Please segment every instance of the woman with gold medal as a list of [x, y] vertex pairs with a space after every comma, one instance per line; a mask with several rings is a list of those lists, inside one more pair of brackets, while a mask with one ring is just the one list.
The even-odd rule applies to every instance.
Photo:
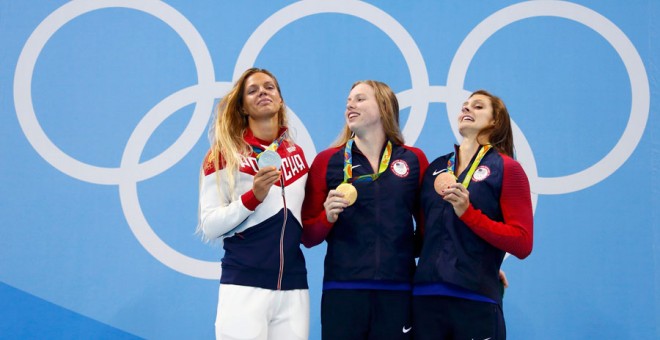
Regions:
[[531, 197], [528, 179], [520, 164], [513, 159], [513, 139], [509, 114], [501, 99], [481, 89], [472, 94], [464, 104], [458, 118], [458, 128], [463, 139], [453, 152], [437, 159], [430, 164], [424, 176], [421, 193], [421, 205], [425, 222], [423, 243], [414, 280], [413, 299], [413, 325], [416, 339], [506, 339], [506, 333], [502, 307], [502, 284], [498, 272], [507, 252], [523, 260], [532, 251], [533, 221]]
[[321, 311], [322, 335], [323, 339], [411, 339], [411, 282], [415, 267], [415, 228], [414, 217], [418, 211], [419, 184], [428, 162], [421, 150], [405, 145], [399, 126], [399, 110], [397, 98], [390, 88], [382, 82], [369, 80], [355, 82], [347, 99], [345, 114], [346, 125], [334, 146], [318, 154], [310, 169], [303, 208], [303, 244], [309, 248], [326, 240], [327, 246], [324, 268], [323, 293]]

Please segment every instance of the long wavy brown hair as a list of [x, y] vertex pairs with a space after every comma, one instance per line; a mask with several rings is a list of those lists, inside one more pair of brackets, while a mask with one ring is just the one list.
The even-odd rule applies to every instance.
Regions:
[[492, 94], [485, 90], [477, 90], [470, 95], [470, 97], [477, 95], [484, 95], [490, 99], [493, 110], [493, 114], [494, 124], [486, 128], [479, 132], [477, 140], [483, 138], [487, 139], [494, 148], [500, 152], [511, 157], [514, 157], [514, 152], [513, 135], [509, 113], [502, 99]]

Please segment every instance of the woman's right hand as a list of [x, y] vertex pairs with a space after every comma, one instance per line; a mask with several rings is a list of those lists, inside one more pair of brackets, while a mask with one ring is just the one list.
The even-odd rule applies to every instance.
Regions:
[[339, 213], [343, 212], [344, 208], [348, 207], [348, 201], [342, 197], [345, 197], [342, 193], [336, 190], [330, 190], [324, 203], [324, 206], [328, 222], [333, 223], [337, 221]]
[[278, 171], [276, 167], [270, 166], [259, 170], [254, 177], [253, 182], [253, 189], [252, 189], [257, 200], [263, 202], [267, 195], [272, 185], [277, 182], [280, 177], [280, 171]]

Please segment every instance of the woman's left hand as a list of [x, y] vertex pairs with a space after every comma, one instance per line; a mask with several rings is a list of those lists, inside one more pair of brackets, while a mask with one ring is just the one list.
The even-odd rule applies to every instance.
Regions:
[[509, 287], [509, 285], [508, 280], [504, 271], [500, 269], [499, 272], [499, 279], [505, 289]]
[[452, 204], [454, 211], [459, 218], [467, 209], [469, 205], [469, 192], [461, 183], [456, 183], [441, 192], [442, 198], [446, 201]]

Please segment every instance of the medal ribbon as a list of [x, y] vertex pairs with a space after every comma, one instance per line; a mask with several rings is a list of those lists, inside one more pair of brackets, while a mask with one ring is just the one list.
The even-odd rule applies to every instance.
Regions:
[[[472, 164], [462, 183], [463, 186], [467, 189], [473, 175], [480, 162], [487, 152], [492, 146], [489, 144], [481, 146], [481, 147], [474, 162]], [[448, 172], [457, 177], [454, 171], [455, 169], [455, 159], [457, 152], [455, 152], [448, 161], [447, 168]]]
[[352, 176], [352, 146], [354, 141], [353, 139], [349, 139], [346, 144], [344, 152], [344, 181], [341, 183], [347, 183], [351, 182], [354, 183], [370, 181], [375, 181], [388, 167], [392, 152], [392, 143], [388, 141], [384, 152], [381, 159], [378, 171], [376, 174], [363, 175], [353, 179]]
[[275, 153], [284, 139], [285, 139], [287, 131], [285, 130], [280, 136], [280, 137], [276, 139], [267, 147], [262, 152], [261, 148], [257, 147], [253, 145], [250, 145], [253, 151], [253, 152], [257, 154], [256, 159], [258, 160], [262, 153], [268, 150], [275, 151]]

